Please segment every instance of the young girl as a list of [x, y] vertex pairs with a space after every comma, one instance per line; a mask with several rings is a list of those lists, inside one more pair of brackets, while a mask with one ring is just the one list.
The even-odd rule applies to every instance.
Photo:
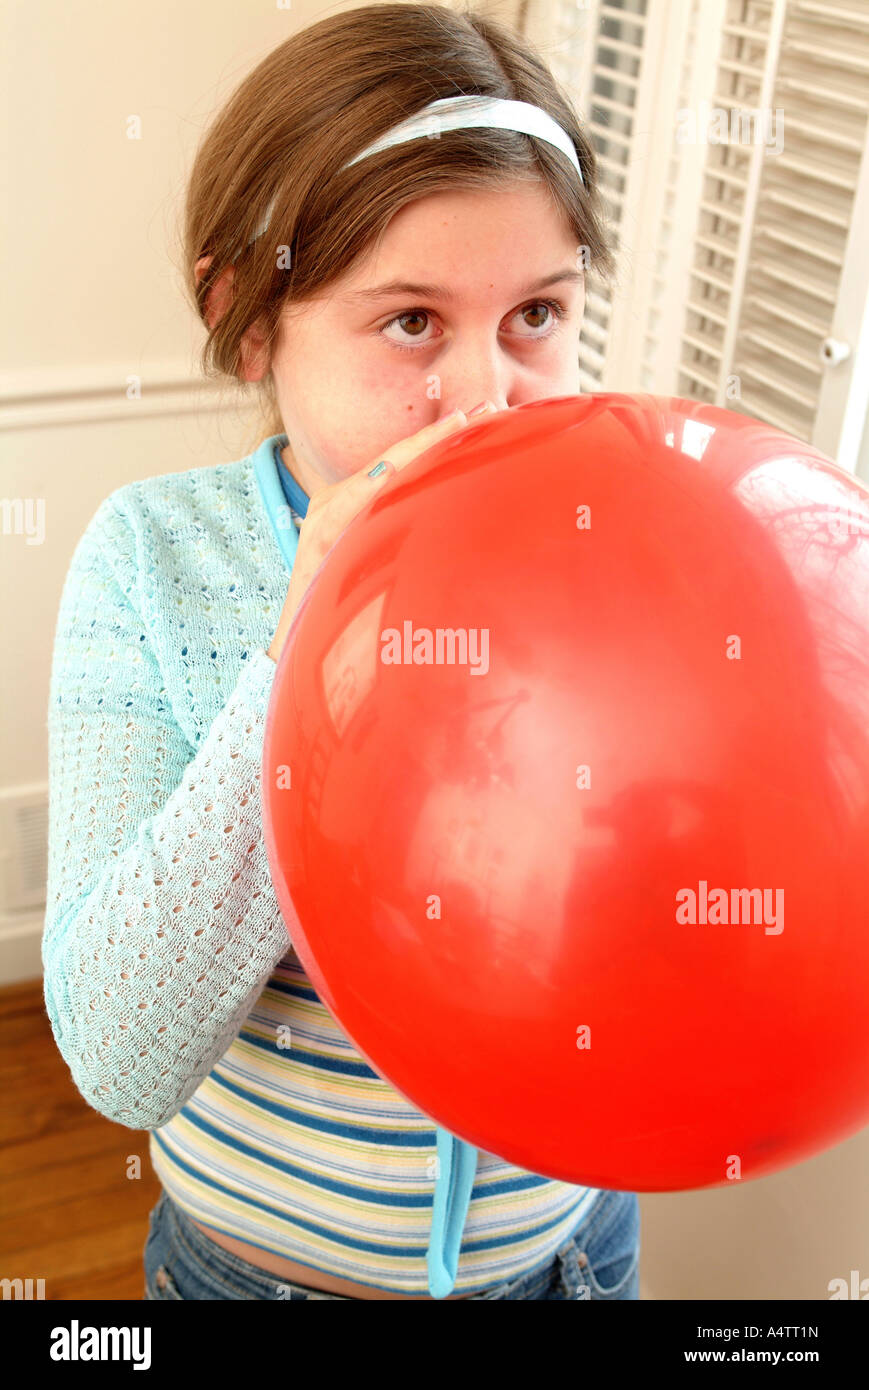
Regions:
[[195, 160], [186, 205], [186, 267], [197, 310], [210, 329], [202, 365], [260, 385], [273, 414], [266, 437], [248, 458], [121, 486], [101, 504], [78, 543], [61, 597], [51, 682], [49, 887], [43, 948], [46, 1005], [55, 1039], [84, 1098], [112, 1121], [150, 1132], [150, 1157], [163, 1187], [145, 1247], [146, 1299], [402, 1298], [637, 1299], [640, 1219], [636, 1194], [579, 1187], [523, 1171], [446, 1133], [369, 1067], [320, 1002], [293, 951], [271, 885], [261, 825], [260, 770], [265, 719], [277, 661], [298, 604], [331, 544], [396, 471], [479, 413], [579, 391], [578, 346], [588, 264], [609, 275], [613, 264], [600, 219], [594, 157], [570, 104], [536, 54], [508, 30], [480, 16], [434, 5], [376, 4], [333, 15], [286, 40], [245, 79], [208, 131]]

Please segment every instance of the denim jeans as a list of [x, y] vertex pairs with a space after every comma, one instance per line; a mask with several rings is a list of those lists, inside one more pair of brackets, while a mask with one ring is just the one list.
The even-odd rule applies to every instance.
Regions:
[[[636, 1193], [604, 1190], [578, 1226], [554, 1254], [526, 1273], [468, 1297], [462, 1301], [508, 1299], [537, 1300], [634, 1300], [639, 1298], [640, 1214]], [[364, 1301], [280, 1280], [280, 1276], [255, 1266], [211, 1241], [163, 1191], [150, 1216], [150, 1229], [144, 1248], [145, 1300], [317, 1300]]]

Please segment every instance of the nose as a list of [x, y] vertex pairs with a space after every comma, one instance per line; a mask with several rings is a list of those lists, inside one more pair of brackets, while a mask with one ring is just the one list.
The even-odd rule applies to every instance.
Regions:
[[446, 415], [457, 408], [467, 413], [487, 399], [499, 410], [509, 408], [510, 397], [516, 387], [516, 363], [511, 362], [501, 346], [488, 340], [484, 342], [479, 336], [452, 343], [443, 361], [444, 369], [441, 378], [442, 409]]

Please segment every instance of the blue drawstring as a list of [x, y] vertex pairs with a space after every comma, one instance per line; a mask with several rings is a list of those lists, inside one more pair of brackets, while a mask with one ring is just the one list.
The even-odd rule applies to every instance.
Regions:
[[464, 1226], [474, 1182], [478, 1152], [476, 1147], [458, 1139], [440, 1127], [436, 1127], [438, 1170], [434, 1193], [430, 1236], [427, 1257], [429, 1291], [432, 1297], [440, 1299], [448, 1296], [454, 1287]]

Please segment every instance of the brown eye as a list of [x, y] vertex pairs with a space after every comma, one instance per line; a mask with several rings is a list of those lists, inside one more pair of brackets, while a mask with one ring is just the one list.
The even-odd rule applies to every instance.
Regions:
[[[391, 345], [405, 351], [415, 352], [434, 341], [433, 337], [421, 337], [431, 317], [425, 310], [409, 310], [398, 314], [379, 330]], [[415, 345], [413, 339], [419, 340]], [[391, 335], [393, 329], [396, 336]]]
[[[418, 310], [406, 310], [396, 315], [377, 331], [394, 347], [405, 352], [418, 351], [435, 343], [441, 335], [437, 333], [424, 336], [426, 328], [434, 328], [429, 311]], [[559, 321], [567, 317], [567, 309], [560, 300], [549, 299], [534, 302], [513, 313], [513, 320], [521, 317], [526, 327], [531, 330], [528, 334], [520, 333], [515, 335], [530, 342], [549, 340], [559, 331]]]
[[414, 319], [418, 326], [423, 319], [427, 319], [427, 315], [422, 311], [409, 311], [398, 316], [394, 322], [400, 322], [404, 331], [411, 336], [418, 336], [425, 329], [414, 328]]
[[522, 312], [526, 315], [530, 314], [538, 319], [538, 322], [530, 322], [529, 326], [543, 328], [550, 317], [550, 311], [547, 305], [541, 303], [526, 307]]
[[560, 321], [566, 317], [567, 311], [561, 300], [549, 299], [527, 305], [517, 312], [517, 317], [521, 316], [525, 326], [533, 330], [539, 330], [526, 335], [520, 333], [519, 336], [527, 338], [529, 342], [537, 340], [547, 341], [558, 332]]

